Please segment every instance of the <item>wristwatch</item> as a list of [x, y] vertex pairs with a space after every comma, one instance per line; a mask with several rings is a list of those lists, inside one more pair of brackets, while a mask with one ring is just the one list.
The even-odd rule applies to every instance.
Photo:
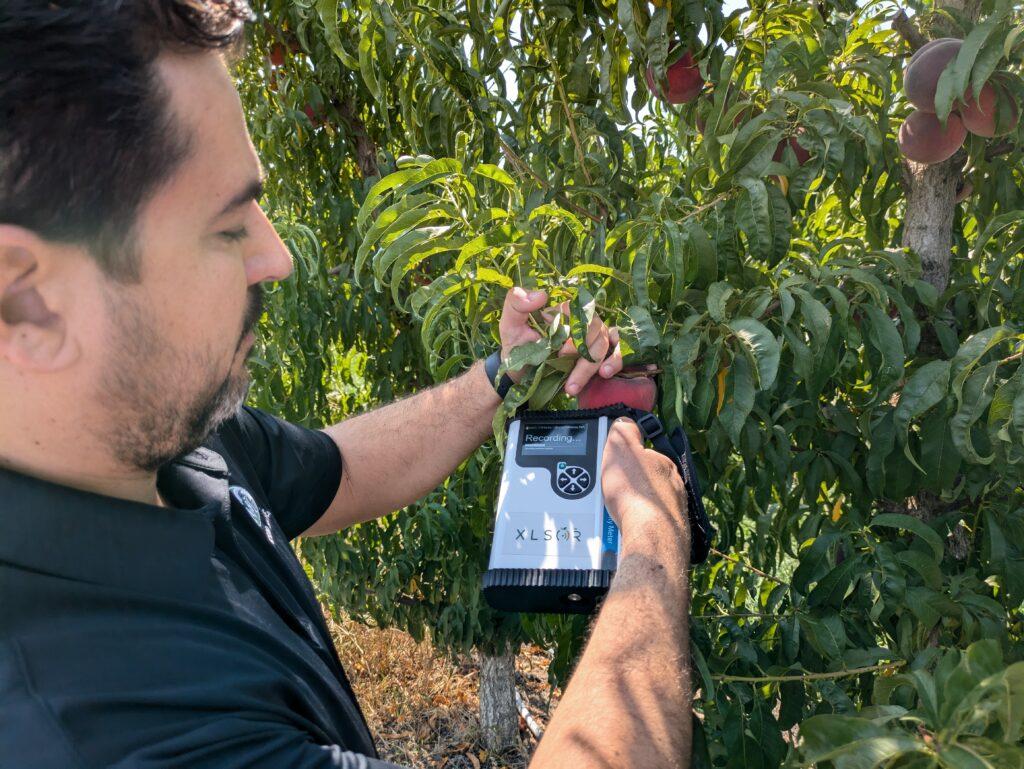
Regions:
[[484, 360], [485, 372], [489, 380], [494, 387], [499, 397], [503, 399], [515, 382], [507, 373], [502, 376], [500, 382], [496, 382], [498, 373], [502, 362], [501, 357], [500, 350], [496, 350]]

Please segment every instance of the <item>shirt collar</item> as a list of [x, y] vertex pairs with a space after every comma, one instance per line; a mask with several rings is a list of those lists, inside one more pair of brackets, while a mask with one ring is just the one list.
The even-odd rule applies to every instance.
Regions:
[[214, 452], [201, 448], [161, 469], [158, 484], [164, 501], [184, 506], [165, 508], [94, 494], [0, 468], [0, 563], [69, 579], [171, 597], [184, 597], [194, 593], [208, 574], [214, 541], [214, 518], [227, 512], [227, 475], [224, 460]]

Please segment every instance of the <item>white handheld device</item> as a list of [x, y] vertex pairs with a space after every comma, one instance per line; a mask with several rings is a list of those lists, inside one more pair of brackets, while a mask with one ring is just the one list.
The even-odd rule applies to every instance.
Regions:
[[600, 469], [610, 420], [608, 416], [582, 417], [562, 416], [554, 412], [518, 417], [509, 423], [504, 466], [497, 504], [494, 539], [483, 590], [489, 602], [497, 608], [514, 611], [590, 612], [599, 596], [606, 592], [617, 565], [618, 529], [605, 508], [600, 481]]
[[502, 478], [497, 501], [494, 535], [488, 569], [482, 582], [487, 603], [499, 610], [558, 613], [591, 613], [609, 587], [618, 565], [619, 530], [605, 507], [600, 474], [609, 425], [616, 416], [633, 417], [646, 440], [676, 463], [687, 490], [687, 510], [692, 535], [691, 561], [698, 564], [706, 558], [714, 532], [706, 516], [688, 442], [681, 428], [668, 435], [655, 415], [618, 405], [601, 409], [560, 412], [522, 412], [509, 422]]

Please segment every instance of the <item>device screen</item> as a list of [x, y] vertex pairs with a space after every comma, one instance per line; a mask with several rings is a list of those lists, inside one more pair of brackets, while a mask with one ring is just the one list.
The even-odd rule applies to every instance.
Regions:
[[588, 424], [540, 425], [525, 425], [522, 447], [522, 454], [528, 456], [555, 455], [582, 456], [586, 454], [587, 446]]

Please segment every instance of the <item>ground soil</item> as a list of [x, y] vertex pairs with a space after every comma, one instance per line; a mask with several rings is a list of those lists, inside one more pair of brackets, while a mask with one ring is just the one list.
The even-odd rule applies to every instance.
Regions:
[[[403, 631], [372, 628], [347, 618], [329, 620], [338, 651], [378, 744], [382, 758], [412, 769], [525, 769], [537, 741], [520, 717], [521, 747], [502, 756], [490, 755], [479, 745], [478, 706], [478, 665], [474, 659], [450, 659], [437, 654], [428, 641], [418, 644]], [[541, 730], [546, 726], [558, 696], [547, 683], [548, 653], [536, 647], [526, 647], [516, 662], [517, 688]]]

